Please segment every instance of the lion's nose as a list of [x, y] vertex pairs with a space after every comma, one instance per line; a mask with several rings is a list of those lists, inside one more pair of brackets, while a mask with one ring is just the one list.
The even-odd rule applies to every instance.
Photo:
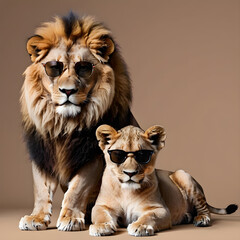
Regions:
[[134, 172], [127, 171], [123, 171], [124, 173], [130, 177], [130, 178], [138, 173], [138, 171], [132, 171]]
[[66, 94], [68, 97], [73, 94], [77, 92], [79, 90], [77, 89], [69, 89], [59, 88], [59, 91]]

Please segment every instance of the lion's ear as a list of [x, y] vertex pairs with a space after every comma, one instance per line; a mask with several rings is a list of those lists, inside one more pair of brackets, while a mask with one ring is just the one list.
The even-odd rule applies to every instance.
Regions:
[[102, 150], [104, 150], [105, 146], [106, 145], [110, 144], [117, 136], [118, 134], [116, 130], [110, 126], [108, 125], [102, 125], [97, 128], [96, 133], [97, 140], [99, 141], [99, 145]]
[[112, 39], [109, 35], [102, 35], [102, 36], [97, 39], [96, 39], [90, 43], [90, 49], [91, 49], [93, 54], [99, 59], [104, 62], [106, 62], [109, 60], [109, 56], [114, 52], [115, 46], [115, 45]]
[[108, 60], [109, 54], [110, 56], [113, 52], [115, 48], [113, 41], [108, 35], [105, 35], [100, 38], [101, 42], [102, 40], [102, 45], [101, 47], [97, 49], [99, 55], [103, 58], [107, 60]]
[[43, 37], [39, 35], [36, 35], [28, 39], [27, 46], [27, 50], [29, 54], [31, 57], [32, 62], [38, 61], [39, 57], [41, 58], [42, 55], [46, 54], [47, 50], [49, 47], [49, 43], [46, 42]]
[[151, 143], [153, 145], [159, 150], [163, 148], [165, 146], [166, 134], [165, 129], [160, 126], [156, 126], [158, 125], [151, 127], [145, 131], [144, 135]]

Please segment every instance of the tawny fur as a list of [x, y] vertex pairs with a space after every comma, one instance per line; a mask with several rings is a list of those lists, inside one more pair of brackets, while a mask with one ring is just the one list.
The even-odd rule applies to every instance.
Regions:
[[[130, 235], [138, 236], [153, 235], [155, 232], [170, 228], [173, 225], [193, 222], [197, 226], [208, 226], [210, 223], [210, 211], [214, 210], [214, 212], [219, 214], [228, 212], [210, 207], [207, 203], [202, 188], [189, 174], [182, 170], [178, 170], [173, 172], [163, 170], [155, 169], [155, 164], [157, 155], [160, 149], [164, 148], [166, 135], [164, 129], [159, 126], [154, 126], [145, 131], [133, 126], [128, 126], [118, 131], [107, 125], [102, 125], [97, 130], [96, 134], [99, 141], [99, 145], [104, 152], [106, 163], [101, 189], [95, 205], [92, 211], [92, 224], [89, 230], [90, 235], [95, 236], [100, 236], [113, 234], [117, 229], [118, 226], [126, 226]], [[123, 164], [117, 164], [112, 162], [107, 150], [115, 150], [113, 149], [123, 150], [127, 152], [134, 152], [143, 149], [154, 151], [151, 161], [146, 164], [139, 164], [130, 153]], [[127, 175], [126, 172], [137, 173], [132, 176]], [[237, 206], [232, 206], [235, 210]]]

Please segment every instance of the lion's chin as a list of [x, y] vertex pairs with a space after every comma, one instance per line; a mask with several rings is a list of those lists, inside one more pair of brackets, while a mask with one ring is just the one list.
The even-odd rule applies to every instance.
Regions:
[[140, 184], [133, 181], [129, 181], [127, 182], [121, 183], [121, 187], [124, 189], [135, 190], [141, 188], [141, 185]]
[[80, 113], [81, 112], [81, 108], [82, 107], [71, 104], [66, 104], [68, 105], [64, 105], [58, 106], [56, 107], [56, 111], [58, 114], [63, 116], [64, 117], [74, 117]]

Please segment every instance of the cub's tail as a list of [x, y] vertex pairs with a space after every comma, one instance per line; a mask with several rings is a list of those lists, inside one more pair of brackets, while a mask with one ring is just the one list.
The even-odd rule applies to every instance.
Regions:
[[212, 213], [222, 215], [231, 214], [235, 212], [238, 208], [238, 205], [234, 204], [231, 204], [225, 208], [216, 208], [209, 205], [208, 206], [209, 211]]

